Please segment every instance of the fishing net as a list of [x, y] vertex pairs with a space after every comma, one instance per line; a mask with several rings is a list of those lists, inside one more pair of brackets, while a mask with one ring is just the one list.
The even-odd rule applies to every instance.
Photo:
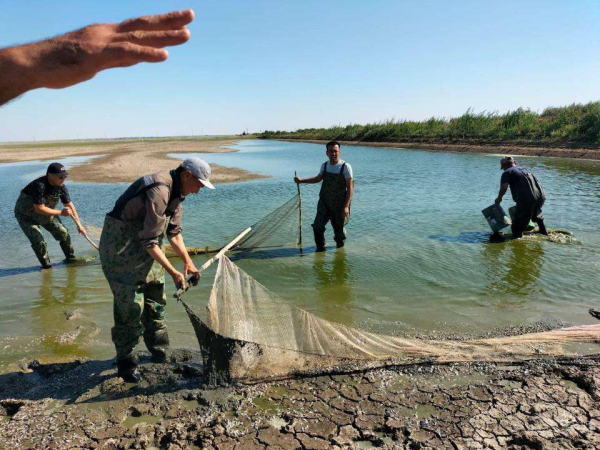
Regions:
[[464, 340], [437, 340], [413, 339], [377, 334], [325, 320], [289, 304], [242, 270], [224, 254], [228, 249], [249, 250], [297, 245], [301, 240], [301, 198], [297, 195], [258, 222], [241, 238], [237, 238], [203, 266], [202, 271], [213, 261], [219, 261], [207, 308], [197, 308], [182, 300], [198, 339], [209, 383], [214, 384], [237, 382], [251, 383], [293, 377], [359, 371], [380, 367], [422, 362], [442, 363], [475, 361], [512, 362], [547, 356], [567, 356], [572, 344], [600, 343], [600, 325], [572, 327], [544, 332], [497, 338]]
[[[251, 226], [251, 231], [231, 249], [240, 251], [247, 250], [254, 250], [274, 248], [291, 248], [301, 244], [301, 215], [300, 210], [301, 202], [300, 195], [296, 194], [282, 205]], [[195, 255], [216, 253], [223, 247], [212, 245], [206, 245], [197, 247], [186, 247], [188, 254]], [[88, 233], [88, 237], [98, 244], [103, 227], [81, 221]], [[169, 258], [178, 256], [170, 246], [165, 246], [164, 251]], [[226, 240], [230, 241], [233, 235]]]
[[248, 275], [223, 254], [220, 258], [208, 305], [204, 312], [183, 302], [197, 335], [210, 383], [214, 384], [236, 382], [249, 383], [300, 376], [345, 372], [424, 361], [443, 363], [451, 362], [484, 361], [506, 362], [566, 354], [566, 345], [572, 343], [600, 343], [600, 325], [572, 327], [545, 332], [498, 338], [451, 341], [409, 339], [372, 333], [328, 321], [289, 304]]
[[249, 233], [232, 248], [235, 250], [245, 250], [270, 248], [289, 247], [301, 244], [301, 216], [300, 211], [301, 201], [299, 195], [294, 195], [292, 198], [253, 225], [250, 233]]

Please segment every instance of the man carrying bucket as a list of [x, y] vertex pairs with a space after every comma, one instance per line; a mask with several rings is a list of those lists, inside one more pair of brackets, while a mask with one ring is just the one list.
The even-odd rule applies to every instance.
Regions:
[[[60, 220], [60, 216], [71, 216], [76, 223], [80, 234], [87, 236], [86, 231], [80, 222], [76, 209], [70, 198], [68, 190], [64, 184], [68, 174], [66, 168], [56, 161], [48, 166], [46, 175], [31, 182], [22, 190], [14, 208], [14, 214], [21, 228], [29, 240], [32, 248], [44, 270], [52, 267], [45, 240], [39, 227], [46, 229], [59, 242], [67, 263], [75, 260], [74, 252], [69, 233]], [[63, 205], [63, 209], [54, 209], [60, 200]]]
[[540, 234], [548, 235], [543, 219], [542, 208], [546, 198], [545, 191], [534, 175], [526, 169], [521, 167], [517, 167], [514, 159], [510, 155], [501, 159], [501, 169], [504, 171], [501, 177], [501, 186], [498, 196], [495, 201], [496, 205], [500, 203], [509, 186], [513, 199], [516, 204], [516, 209], [511, 227], [514, 239], [521, 238], [530, 221], [538, 224]]
[[340, 144], [336, 141], [331, 141], [326, 144], [326, 154], [329, 160], [321, 165], [320, 173], [316, 177], [302, 179], [298, 177], [293, 178], [296, 183], [316, 183], [323, 182], [321, 187], [315, 220], [312, 224], [317, 252], [325, 251], [325, 239], [324, 235], [326, 223], [330, 221], [334, 231], [334, 237], [337, 248], [343, 247], [346, 234], [344, 227], [348, 222], [350, 214], [350, 207], [353, 195], [353, 176], [352, 167], [340, 158]]
[[[113, 210], [106, 217], [100, 241], [100, 255], [103, 271], [114, 295], [114, 326], [112, 330], [112, 339], [116, 347], [118, 375], [126, 382], [138, 382], [139, 377], [135, 355], [135, 348], [142, 336], [154, 362], [165, 362], [169, 345], [169, 340], [164, 319], [164, 308], [166, 304], [164, 270], [170, 274], [177, 287], [185, 287], [188, 274], [200, 275], [187, 252], [181, 233], [182, 203], [189, 193], [197, 194], [202, 187], [215, 189], [209, 180], [211, 173], [209, 165], [200, 158], [192, 157], [185, 159], [177, 169], [144, 176], [133, 183], [118, 199]], [[183, 274], [175, 270], [161, 249], [165, 232], [173, 250], [184, 262]]]

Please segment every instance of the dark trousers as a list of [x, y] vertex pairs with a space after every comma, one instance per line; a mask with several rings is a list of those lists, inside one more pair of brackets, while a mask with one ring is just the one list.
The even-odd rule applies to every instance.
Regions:
[[511, 227], [513, 238], [519, 238], [523, 236], [523, 232], [527, 229], [530, 221], [537, 223], [541, 234], [547, 234], [543, 219], [542, 208], [544, 202], [542, 199], [534, 200], [528, 201], [518, 201], [516, 205], [516, 210]]
[[[344, 215], [343, 205], [339, 208], [333, 208], [329, 207], [320, 199], [317, 206], [317, 213], [312, 226], [314, 230], [316, 241], [318, 236], [324, 236], [325, 229], [326, 224], [330, 221], [334, 232], [334, 238], [337, 243], [342, 243], [346, 238], [346, 233], [344, 227], [346, 223], [346, 219]], [[316, 242], [318, 248], [322, 242]], [[322, 244], [324, 247], [324, 237]]]

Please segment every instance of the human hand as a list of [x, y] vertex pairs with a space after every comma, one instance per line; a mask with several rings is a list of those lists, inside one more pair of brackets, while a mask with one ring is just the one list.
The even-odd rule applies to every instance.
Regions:
[[172, 276], [175, 286], [179, 289], [185, 289], [186, 287], [186, 280], [183, 274], [178, 271], [174, 270], [170, 275]]
[[501, 197], [497, 197], [495, 200], [495, 204], [497, 204], [497, 205], [501, 203], [502, 199]]
[[347, 205], [345, 208], [344, 206], [344, 211], [343, 211], [345, 219], [346, 218], [348, 218], [350, 214], [350, 209]]
[[195, 275], [199, 277], [199, 271], [194, 264], [190, 261], [189, 263], [185, 264], [184, 269], [184, 275], [186, 279], [190, 275]]
[[301, 179], [297, 176], [294, 177], [294, 182], [298, 184], [299, 182], [300, 184]]
[[83, 226], [79, 224], [77, 225], [79, 234], [83, 235], [83, 236], [87, 237], [87, 232]]
[[132, 66], [141, 62], [161, 62], [167, 59], [169, 53], [162, 47], [178, 45], [186, 42], [191, 37], [186, 25], [194, 19], [194, 12], [189, 9], [160, 15], [144, 16], [127, 20], [120, 23], [102, 24], [93, 25], [43, 41], [26, 46], [31, 50], [32, 70], [38, 72], [39, 87], [56, 88], [64, 88], [91, 79], [100, 71], [111, 68]]
[[63, 216], [73, 216], [73, 213], [71, 208], [67, 206], [65, 206], [61, 211], [60, 215]]

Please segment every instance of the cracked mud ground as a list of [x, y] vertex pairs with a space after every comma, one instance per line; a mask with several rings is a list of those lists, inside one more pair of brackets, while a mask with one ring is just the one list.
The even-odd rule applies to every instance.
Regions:
[[203, 385], [197, 353], [176, 350], [171, 363], [158, 365], [142, 361], [143, 382], [136, 386], [122, 383], [116, 376], [112, 361], [78, 361], [60, 364], [28, 363], [23, 371], [0, 375], [0, 449], [100, 448], [105, 449], [229, 449], [428, 448], [470, 449], [485, 448], [541, 449], [600, 448], [600, 359], [596, 357], [537, 361], [515, 365], [483, 364], [415, 365], [348, 375], [334, 375], [256, 385], [208, 389]]

